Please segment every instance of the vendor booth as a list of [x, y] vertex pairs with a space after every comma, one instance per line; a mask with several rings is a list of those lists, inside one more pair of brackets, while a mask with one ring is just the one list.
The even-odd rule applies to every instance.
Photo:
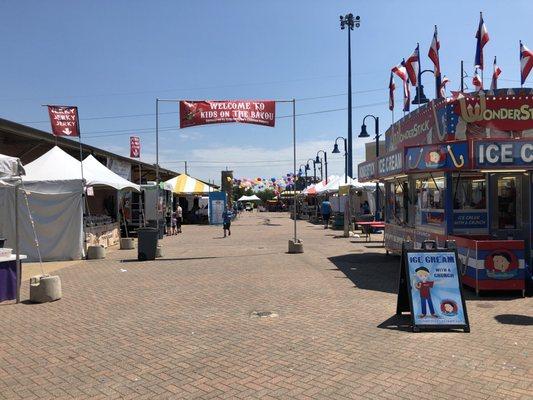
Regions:
[[203, 223], [208, 221], [208, 194], [216, 190], [212, 186], [185, 174], [182, 174], [164, 182], [164, 189], [174, 194], [174, 200], [171, 204], [173, 209], [179, 204], [182, 208], [184, 222], [189, 223]]
[[[83, 203], [84, 184], [81, 173], [81, 163], [56, 146], [42, 156], [25, 166], [26, 174], [22, 179], [21, 189], [26, 193], [28, 203], [19, 197], [18, 206], [20, 217], [20, 240], [21, 252], [27, 254], [30, 260], [38, 260], [39, 256], [34, 237], [33, 224], [39, 240], [39, 248], [43, 261], [78, 259], [84, 257], [87, 243], [107, 246], [118, 242], [117, 214], [110, 211], [118, 210], [116, 201], [118, 190], [138, 190], [138, 186], [118, 176], [90, 156], [83, 163], [83, 176], [87, 189], [87, 197], [94, 199], [87, 200], [88, 208]], [[0, 221], [7, 221], [13, 213], [16, 204], [13, 197], [7, 197], [9, 201], [3, 202], [8, 206], [0, 208]], [[91, 214], [91, 202], [96, 210], [101, 210], [104, 214]], [[107, 198], [113, 202], [113, 208], [104, 206]], [[4, 229], [8, 231], [13, 229], [11, 223], [4, 223]], [[32, 211], [33, 222], [28, 213], [28, 209]], [[97, 197], [100, 190], [104, 191], [102, 196]], [[9, 195], [4, 191], [3, 196]]]
[[385, 134], [387, 153], [376, 160], [359, 164], [359, 180], [384, 182], [386, 191], [385, 214], [385, 244], [387, 251], [400, 252], [403, 240], [413, 240], [419, 247], [425, 239], [436, 240], [442, 247], [446, 239], [455, 240], [462, 265], [463, 283], [477, 290], [525, 290], [526, 269], [532, 266], [532, 231], [533, 205], [532, 198], [533, 176], [533, 90], [520, 88], [460, 94], [452, 98], [434, 100], [412, 112], [391, 126]]

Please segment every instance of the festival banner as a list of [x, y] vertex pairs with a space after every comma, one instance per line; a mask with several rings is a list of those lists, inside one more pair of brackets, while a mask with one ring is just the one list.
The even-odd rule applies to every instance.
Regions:
[[524, 168], [529, 169], [533, 168], [533, 142], [530, 140], [493, 140], [487, 139], [483, 140], [474, 141], [474, 167], [479, 169], [502, 168]]
[[64, 106], [48, 105], [48, 109], [53, 135], [58, 136], [64, 136], [77, 137], [79, 136], [78, 111], [76, 106]]
[[253, 124], [271, 127], [275, 127], [275, 101], [236, 100], [234, 101], [180, 101], [180, 128], [184, 128], [193, 126], [210, 124], [235, 122]]
[[445, 144], [438, 144], [410, 147], [406, 148], [405, 157], [405, 170], [410, 171], [416, 170], [421, 171], [450, 170], [456, 170], [467, 169], [470, 165], [468, 141], [458, 141]]
[[141, 147], [140, 142], [140, 138], [136, 136], [131, 136], [130, 139], [130, 157], [133, 158], [140, 158], [140, 151]]

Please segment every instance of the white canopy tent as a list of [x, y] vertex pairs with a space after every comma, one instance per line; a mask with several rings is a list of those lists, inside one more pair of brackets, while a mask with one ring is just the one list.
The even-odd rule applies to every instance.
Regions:
[[254, 194], [255, 195], [248, 196], [244, 195], [240, 197], [237, 201], [242, 201], [240, 202], [249, 201], [261, 201], [261, 199], [257, 196]]
[[[83, 187], [81, 163], [61, 149], [57, 145], [42, 156], [25, 166], [26, 175], [22, 177], [22, 188], [26, 193], [39, 242], [42, 259], [48, 261], [59, 260], [78, 259], [84, 256], [83, 204]], [[86, 185], [95, 186], [104, 185], [118, 190], [125, 189], [139, 190], [139, 186], [122, 178], [97, 161], [94, 157], [90, 156], [83, 161], [83, 176]], [[38, 260], [38, 254], [35, 243], [32, 225], [25, 200], [20, 195], [17, 203], [20, 216], [20, 239], [21, 252], [28, 255], [28, 260]], [[0, 204], [6, 205], [0, 208], [0, 233], [13, 238], [13, 218], [16, 201], [13, 195], [4, 189], [0, 194]]]

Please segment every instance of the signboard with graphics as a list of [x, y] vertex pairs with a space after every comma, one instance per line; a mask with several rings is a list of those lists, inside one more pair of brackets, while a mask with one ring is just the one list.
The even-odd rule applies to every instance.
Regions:
[[275, 101], [248, 101], [237, 100], [233, 101], [180, 101], [180, 128], [184, 128], [193, 126], [210, 124], [235, 122], [262, 125], [271, 127], [275, 127]]
[[457, 94], [454, 104], [454, 112], [466, 123], [494, 129], [502, 131], [520, 131], [533, 129], [533, 96], [525, 94], [521, 94], [522, 89], [515, 89], [520, 93], [514, 93], [510, 96], [507, 92], [498, 91], [498, 95], [491, 95], [483, 91], [480, 91], [474, 94]]
[[474, 142], [474, 164], [475, 168], [483, 169], [498, 168], [533, 168], [533, 140], [480, 140]]
[[378, 166], [378, 177], [384, 177], [397, 174], [403, 171], [404, 151], [400, 150], [394, 152], [378, 158], [377, 162]]
[[123, 178], [127, 180], [131, 180], [131, 164], [127, 162], [120, 160], [108, 157], [107, 160], [107, 168], [108, 168], [115, 173]]
[[58, 136], [64, 136], [79, 137], [78, 111], [76, 106], [61, 106], [49, 105], [48, 109], [53, 135]]
[[208, 211], [209, 223], [213, 225], [220, 225], [223, 223], [223, 219], [222, 215], [224, 211], [226, 204], [226, 194], [223, 190], [219, 192], [210, 192], [209, 195]]
[[469, 157], [469, 149], [468, 142], [463, 141], [461, 142], [452, 142], [444, 144], [427, 145], [423, 146], [410, 147], [406, 149], [405, 160], [405, 166], [406, 170], [411, 171], [458, 170], [466, 169], [470, 166]]
[[358, 177], [357, 175], [358, 180], [362, 182], [367, 181], [373, 179], [377, 177], [376, 170], [376, 161], [374, 160], [372, 161], [366, 162], [358, 164]]
[[414, 331], [434, 329], [462, 329], [466, 332], [470, 331], [466, 307], [463, 296], [457, 260], [457, 254], [455, 250], [445, 249], [404, 249], [402, 256], [401, 274], [398, 301], [397, 313], [401, 314], [402, 311], [410, 311], [412, 324]]

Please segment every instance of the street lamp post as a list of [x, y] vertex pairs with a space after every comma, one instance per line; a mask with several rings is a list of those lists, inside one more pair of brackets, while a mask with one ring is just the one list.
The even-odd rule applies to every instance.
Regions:
[[351, 31], [356, 27], [360, 27], [360, 17], [358, 16], [354, 17], [352, 13], [350, 13], [345, 16], [340, 16], [340, 24], [341, 30], [344, 30], [347, 26], [348, 30], [348, 150], [347, 148], [348, 156], [348, 173], [351, 177], [353, 176], [352, 145], [352, 93], [351, 70]]
[[[376, 151], [376, 160], [379, 156], [379, 139], [381, 135], [379, 133], [379, 117], [374, 116], [369, 114], [363, 118], [363, 123], [361, 127], [361, 131], [358, 138], [366, 138], [370, 137], [366, 129], [365, 121], [367, 117], [372, 117], [375, 122], [375, 129]], [[380, 208], [379, 203], [379, 182], [376, 182], [376, 192], [375, 196], [376, 212], [376, 218], [378, 212]]]
[[313, 177], [313, 183], [316, 183], [317, 179], [316, 172], [316, 164], [314, 159], [308, 159], [306, 163], [306, 169], [308, 170], [310, 169], [309, 164], [310, 161], [313, 162], [313, 172], [314, 170]]
[[300, 164], [299, 169], [299, 174], [301, 178], [302, 172], [302, 166], [303, 168], [303, 174], [305, 175], [305, 179], [303, 188], [306, 188], [307, 186], [308, 179], [307, 170], [308, 172], [307, 164]]
[[334, 146], [332, 153], [336, 154], [340, 153], [337, 142], [340, 139], [342, 139], [344, 144], [344, 159], [345, 167], [344, 165], [345, 185], [347, 182], [348, 171], [347, 164], [347, 139], [341, 136], [337, 137], [335, 141]]
[[322, 152], [324, 156], [323, 161], [324, 159], [325, 173], [325, 184], [329, 183], [328, 182], [328, 169], [327, 156], [327, 152], [324, 150], [319, 150], [317, 153], [316, 157], [316, 161], [319, 161], [319, 154]]

